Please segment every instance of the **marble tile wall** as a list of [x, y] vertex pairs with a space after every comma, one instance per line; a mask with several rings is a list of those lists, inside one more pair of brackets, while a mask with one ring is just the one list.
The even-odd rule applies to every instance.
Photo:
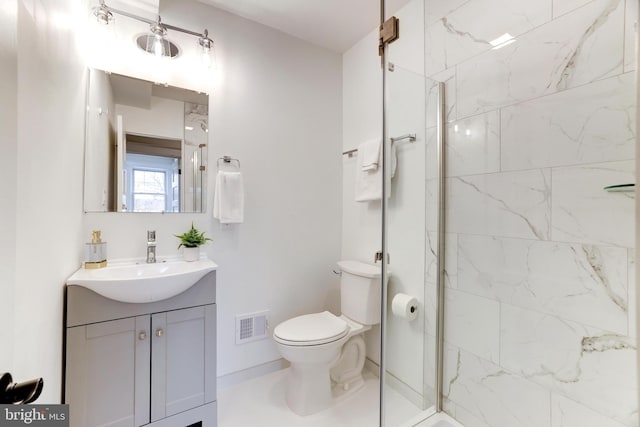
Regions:
[[[445, 83], [447, 100], [447, 269], [445, 385], [445, 408], [468, 427], [629, 427], [638, 425], [636, 367], [634, 209], [633, 193], [610, 193], [603, 190], [606, 185], [635, 182], [635, 29], [638, 0], [425, 0], [425, 69], [428, 77]], [[435, 291], [434, 251], [426, 250], [427, 307]], [[427, 164], [427, 205], [435, 202], [435, 165]], [[435, 124], [427, 119], [427, 162], [435, 150]], [[427, 213], [427, 244], [435, 239], [436, 220]], [[507, 33], [516, 40], [496, 47], [491, 42]], [[434, 94], [428, 90], [427, 114]], [[427, 312], [427, 329], [434, 321]]]

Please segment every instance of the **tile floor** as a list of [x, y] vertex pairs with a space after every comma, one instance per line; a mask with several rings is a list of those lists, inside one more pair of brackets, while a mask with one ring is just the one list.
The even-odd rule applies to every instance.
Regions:
[[[218, 427], [378, 427], [378, 403], [379, 399], [378, 378], [370, 373], [365, 373], [365, 386], [360, 391], [322, 412], [305, 417], [298, 416], [289, 410], [285, 401], [284, 392], [286, 369], [253, 379], [218, 392]], [[385, 396], [388, 401], [386, 417], [386, 425], [390, 427], [412, 426], [418, 423], [407, 423], [408, 420], [415, 420], [422, 411], [393, 390], [389, 389]]]

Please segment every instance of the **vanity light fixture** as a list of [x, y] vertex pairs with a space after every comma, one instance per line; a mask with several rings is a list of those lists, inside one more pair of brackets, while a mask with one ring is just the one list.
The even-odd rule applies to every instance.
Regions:
[[157, 22], [150, 25], [150, 33], [139, 35], [136, 39], [136, 43], [138, 47], [146, 52], [154, 55], [157, 57], [168, 57], [173, 58], [179, 55], [180, 50], [177, 45], [167, 39], [167, 29], [161, 22], [159, 17]]
[[111, 11], [106, 6], [102, 0], [100, 6], [95, 8], [94, 9], [94, 16], [96, 16], [97, 21], [102, 24], [107, 25], [114, 19]]
[[215, 61], [213, 51], [214, 41], [209, 37], [207, 28], [201, 33], [164, 23], [162, 23], [160, 15], [156, 21], [127, 12], [112, 8], [105, 4], [105, 0], [100, 0], [100, 6], [93, 8], [93, 14], [100, 23], [107, 25], [111, 23], [114, 18], [114, 14], [120, 15], [146, 23], [150, 25], [149, 33], [143, 34], [136, 38], [136, 43], [139, 48], [149, 53], [159, 57], [165, 57], [174, 58], [178, 56], [180, 52], [179, 47], [167, 38], [168, 30], [176, 31], [198, 37], [198, 44], [202, 52], [204, 67], [211, 68], [215, 65]]

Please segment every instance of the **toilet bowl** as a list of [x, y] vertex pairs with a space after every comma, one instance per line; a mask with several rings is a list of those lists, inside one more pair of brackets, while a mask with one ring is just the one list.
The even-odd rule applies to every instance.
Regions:
[[336, 398], [340, 398], [356, 392], [364, 383], [362, 372], [366, 355], [363, 333], [380, 320], [380, 267], [354, 261], [342, 261], [338, 263], [341, 269], [341, 301], [342, 315], [337, 316], [327, 311], [298, 316], [280, 323], [274, 330], [273, 337], [283, 358], [289, 361], [291, 365], [288, 373], [286, 387], [286, 402], [290, 409], [298, 415], [309, 415], [328, 408]]
[[357, 391], [364, 383], [361, 374], [365, 359], [365, 348], [362, 333], [369, 328], [343, 316], [338, 317], [329, 312], [323, 312], [300, 316], [286, 321], [277, 326], [274, 331], [274, 339], [282, 356], [291, 363], [287, 379], [286, 392], [286, 401], [291, 410], [299, 415], [309, 415], [328, 408], [336, 397]]

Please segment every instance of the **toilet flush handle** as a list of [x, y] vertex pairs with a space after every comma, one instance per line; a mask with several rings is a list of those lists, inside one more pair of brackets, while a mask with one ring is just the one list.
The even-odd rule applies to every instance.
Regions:
[[[377, 251], [374, 256], [374, 263], [376, 263], [383, 260], [383, 255], [382, 251]], [[387, 262], [389, 265], [390, 261], [390, 256], [391, 255], [387, 254]]]

